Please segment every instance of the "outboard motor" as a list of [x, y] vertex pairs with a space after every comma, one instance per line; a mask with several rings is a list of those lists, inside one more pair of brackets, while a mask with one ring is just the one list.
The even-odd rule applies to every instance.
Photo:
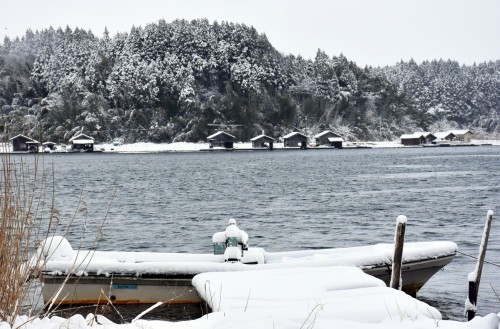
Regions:
[[248, 234], [236, 226], [236, 222], [232, 217], [228, 223], [229, 225], [224, 232], [218, 232], [214, 234], [212, 239], [214, 246], [214, 254], [224, 254], [224, 258], [226, 262], [239, 262], [243, 256], [243, 251], [248, 249]]

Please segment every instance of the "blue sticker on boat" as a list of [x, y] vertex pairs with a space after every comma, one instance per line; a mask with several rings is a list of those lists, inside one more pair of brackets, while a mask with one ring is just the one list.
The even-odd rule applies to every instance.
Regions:
[[113, 289], [138, 289], [138, 285], [136, 284], [113, 284]]

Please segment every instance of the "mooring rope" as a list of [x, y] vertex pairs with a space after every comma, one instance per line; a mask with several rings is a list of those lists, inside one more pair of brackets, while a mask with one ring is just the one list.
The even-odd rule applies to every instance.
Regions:
[[[470, 257], [477, 260], [478, 258], [478, 257], [464, 253], [457, 250], [457, 253], [462, 254], [462, 255]], [[488, 261], [484, 260], [485, 263], [499, 267], [500, 267], [500, 264], [493, 263]]]

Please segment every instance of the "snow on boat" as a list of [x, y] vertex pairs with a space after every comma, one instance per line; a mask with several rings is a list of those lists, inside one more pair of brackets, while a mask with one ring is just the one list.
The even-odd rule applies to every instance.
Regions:
[[[244, 244], [234, 247], [240, 250], [236, 260], [228, 261], [232, 256], [230, 242], [225, 250], [220, 250], [220, 236], [214, 235], [214, 254], [159, 253], [145, 252], [123, 252], [84, 250], [74, 250], [65, 238], [56, 236], [44, 241], [38, 251], [39, 264], [43, 286], [42, 291], [44, 302], [52, 301], [57, 304], [86, 304], [105, 303], [109, 300], [116, 304], [132, 304], [164, 302], [169, 303], [198, 303], [202, 301], [191, 282], [195, 275], [208, 272], [247, 271], [270, 269], [285, 269], [319, 267], [329, 267], [341, 265], [359, 267], [366, 273], [381, 279], [388, 285], [390, 281], [393, 251], [393, 244], [379, 244], [357, 247], [283, 252], [267, 252], [261, 248], [249, 248], [243, 252]], [[417, 291], [437, 272], [453, 260], [458, 248], [455, 243], [447, 241], [405, 243], [404, 247], [402, 273], [403, 290], [411, 295], [416, 295]]]

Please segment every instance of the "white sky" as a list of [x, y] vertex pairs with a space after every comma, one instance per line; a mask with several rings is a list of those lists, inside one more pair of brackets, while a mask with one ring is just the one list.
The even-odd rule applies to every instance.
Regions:
[[342, 54], [359, 65], [391, 65], [402, 59], [406, 60], [413, 58], [418, 62], [428, 59], [452, 59], [464, 64], [500, 59], [500, 1], [496, 0], [250, 0], [33, 0], [0, 0], [0, 43], [6, 35], [10, 37], [22, 36], [28, 27], [34, 30], [68, 25], [72, 28], [79, 27], [92, 30], [95, 35], [101, 36], [106, 25], [112, 36], [119, 31], [129, 31], [132, 25], [143, 26], [162, 18], [169, 22], [178, 18], [191, 19], [206, 18], [212, 21], [229, 21], [253, 26], [261, 33], [265, 33], [275, 48], [286, 54], [301, 55], [306, 58], [314, 58], [318, 47], [331, 56]]

